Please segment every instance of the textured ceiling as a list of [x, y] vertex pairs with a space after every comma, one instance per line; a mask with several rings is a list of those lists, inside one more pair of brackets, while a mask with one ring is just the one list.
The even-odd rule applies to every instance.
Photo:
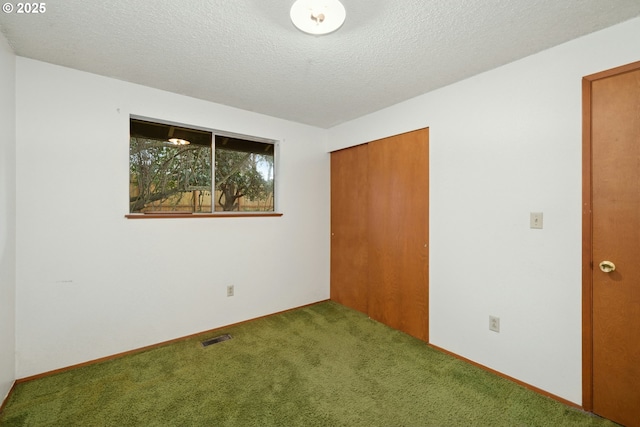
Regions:
[[289, 20], [289, 9], [294, 0], [120, 0], [98, 1], [76, 0], [47, 0], [45, 13], [37, 15], [0, 13], [0, 29], [18, 55], [65, 66], [315, 126], [327, 128], [394, 104], [586, 34], [640, 15], [640, 0], [342, 0], [347, 12], [347, 19], [341, 30], [326, 36], [311, 36], [298, 31]]

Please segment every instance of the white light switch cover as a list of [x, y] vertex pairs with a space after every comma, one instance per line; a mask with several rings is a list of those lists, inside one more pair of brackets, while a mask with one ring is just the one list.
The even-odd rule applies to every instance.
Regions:
[[543, 227], [543, 213], [541, 212], [531, 212], [530, 215], [530, 228], [533, 229], [542, 229]]

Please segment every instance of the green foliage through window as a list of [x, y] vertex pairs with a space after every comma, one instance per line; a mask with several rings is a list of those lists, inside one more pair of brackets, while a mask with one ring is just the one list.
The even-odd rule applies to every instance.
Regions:
[[274, 145], [260, 142], [218, 135], [208, 132], [139, 120], [131, 119], [130, 154], [130, 213], [159, 212], [190, 212], [197, 213], [218, 211], [274, 212]]

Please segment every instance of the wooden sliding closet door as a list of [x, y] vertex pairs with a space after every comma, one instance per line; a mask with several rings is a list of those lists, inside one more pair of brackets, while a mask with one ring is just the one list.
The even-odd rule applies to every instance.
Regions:
[[368, 309], [369, 317], [428, 342], [428, 229], [429, 172], [428, 168], [429, 134], [427, 128], [368, 143], [369, 186], [368, 233], [369, 296]]
[[368, 189], [367, 144], [331, 153], [331, 259], [330, 296], [331, 300], [364, 313], [368, 314], [368, 262]]

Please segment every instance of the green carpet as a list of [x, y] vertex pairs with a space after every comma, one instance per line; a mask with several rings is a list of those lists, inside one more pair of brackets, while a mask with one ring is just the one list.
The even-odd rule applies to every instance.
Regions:
[[[318, 304], [246, 323], [132, 355], [17, 385], [0, 418], [1, 426], [420, 426], [612, 426], [616, 424], [567, 406], [428, 347], [425, 343], [369, 319], [364, 315], [332, 302]], [[203, 349], [200, 341], [227, 333], [234, 338]]]

